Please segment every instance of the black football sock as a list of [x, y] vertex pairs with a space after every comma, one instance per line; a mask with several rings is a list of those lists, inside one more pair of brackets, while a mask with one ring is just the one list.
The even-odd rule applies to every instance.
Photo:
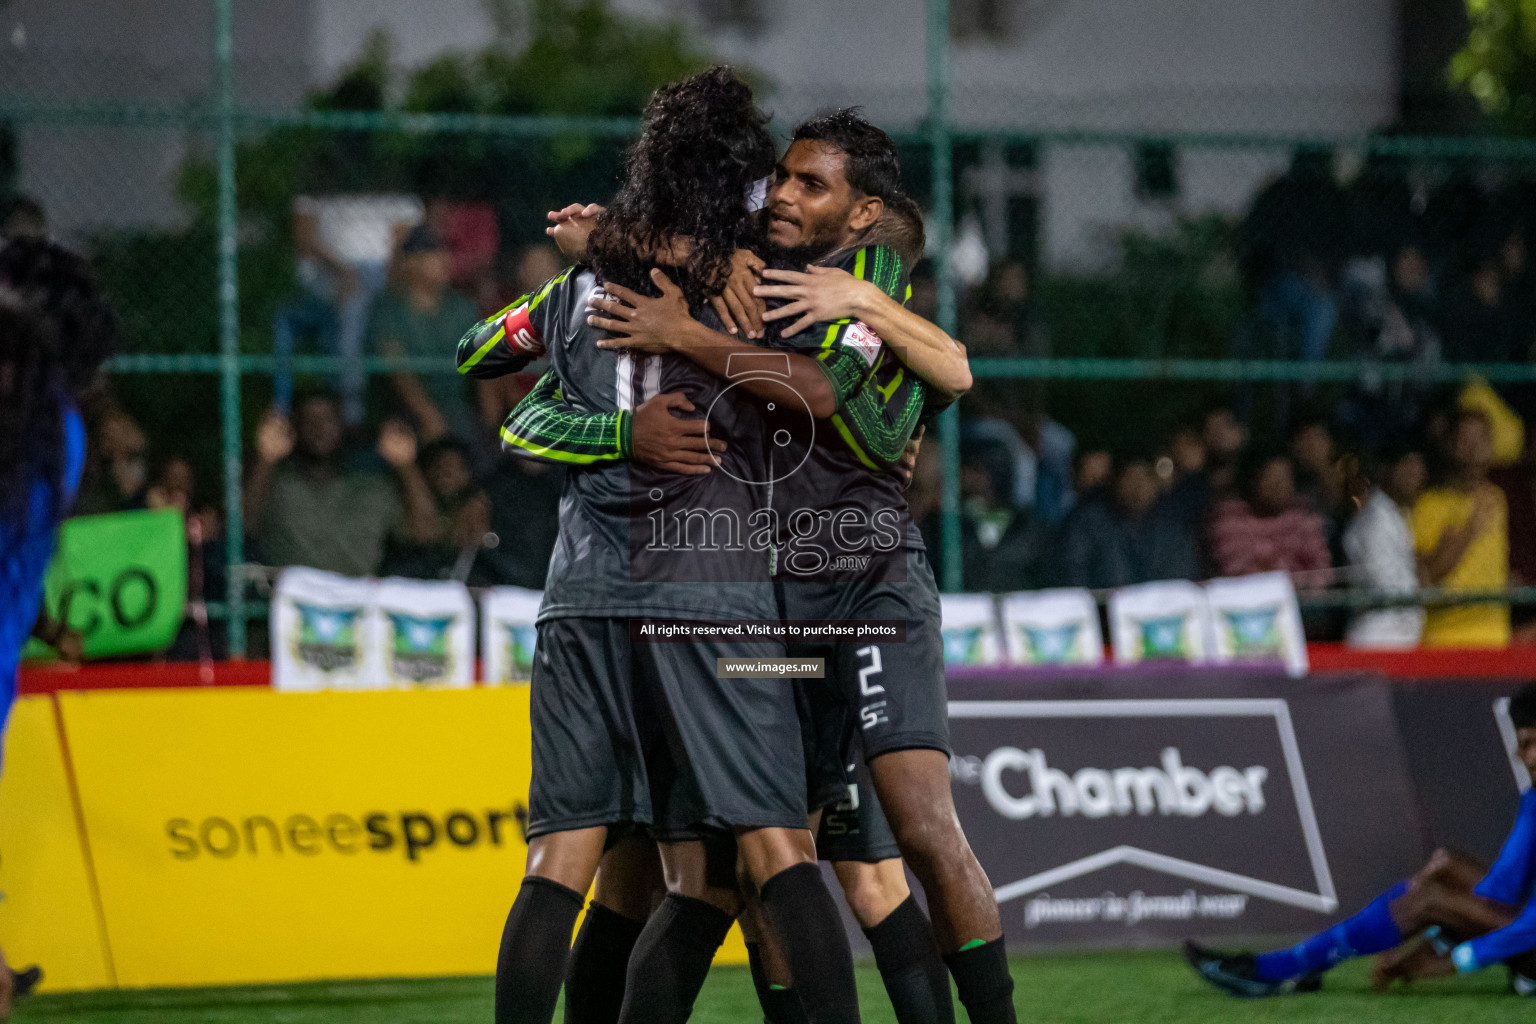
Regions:
[[756, 943], [746, 943], [752, 979], [764, 1016], [764, 1024], [808, 1024], [798, 996], [791, 987], [774, 985], [769, 980], [761, 960], [760, 944]]
[[550, 1024], [558, 998], [575, 920], [584, 904], [583, 895], [556, 882], [538, 877], [525, 877], [507, 918], [498, 958], [495, 985], [495, 1024]]
[[1012, 1000], [1013, 982], [1009, 973], [1003, 937], [988, 942], [970, 944], [944, 958], [954, 978], [959, 998], [973, 1024], [1017, 1024]]
[[630, 957], [625, 993], [619, 1020], [633, 1024], [682, 1024], [687, 1020], [716, 953], [735, 918], [708, 902], [670, 892], [647, 922]]
[[760, 902], [765, 916], [785, 952], [797, 994], [809, 1024], [857, 1024], [860, 1020], [850, 947], [835, 904], [815, 863], [801, 863], [777, 873], [760, 887]]
[[589, 907], [572, 948], [565, 978], [564, 1024], [614, 1024], [618, 1020], [624, 996], [626, 973], [631, 954], [644, 927], [644, 922], [633, 920], [593, 901]]
[[909, 895], [906, 900], [876, 925], [863, 930], [872, 947], [876, 964], [895, 1012], [897, 1024], [954, 1024], [955, 1019], [948, 972], [932, 933], [931, 924], [913, 896]]

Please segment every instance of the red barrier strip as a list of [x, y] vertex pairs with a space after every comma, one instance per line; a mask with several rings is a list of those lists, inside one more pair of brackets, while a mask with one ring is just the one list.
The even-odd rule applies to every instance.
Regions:
[[202, 679], [202, 666], [197, 662], [131, 663], [104, 663], [73, 668], [45, 666], [25, 666], [19, 674], [20, 692], [24, 694], [54, 693], [61, 690], [219, 686], [270, 686], [270, 663], [265, 661], [226, 661], [213, 663], [213, 680], [209, 684]]
[[1516, 646], [1504, 649], [1421, 649], [1401, 651], [1358, 650], [1341, 644], [1310, 644], [1308, 650], [1311, 670], [1315, 672], [1351, 671], [1367, 670], [1381, 672], [1392, 678], [1405, 679], [1435, 678], [1446, 679], [1509, 679], [1536, 680], [1536, 645]]

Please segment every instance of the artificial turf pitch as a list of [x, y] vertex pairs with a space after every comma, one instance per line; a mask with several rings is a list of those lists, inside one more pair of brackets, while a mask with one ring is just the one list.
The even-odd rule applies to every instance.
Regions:
[[[1019, 1021], [1031, 1024], [1118, 1024], [1122, 1022], [1213, 1024], [1304, 1021], [1310, 1024], [1496, 1024], [1531, 1021], [1536, 1005], [1505, 994], [1504, 972], [1491, 970], [1473, 976], [1421, 983], [1412, 989], [1377, 997], [1369, 991], [1369, 961], [1354, 961], [1330, 973], [1321, 993], [1260, 1001], [1238, 1001], [1214, 991], [1196, 978], [1174, 952], [1026, 956], [1012, 959]], [[491, 981], [485, 978], [311, 983], [298, 985], [41, 995], [22, 1003], [13, 1019], [16, 1024], [427, 1024], [487, 1024], [491, 1018]], [[720, 967], [711, 973], [691, 1019], [699, 1024], [756, 1024], [761, 1020], [746, 967]], [[865, 1024], [888, 1024], [894, 1020], [873, 965], [860, 964], [858, 980]]]

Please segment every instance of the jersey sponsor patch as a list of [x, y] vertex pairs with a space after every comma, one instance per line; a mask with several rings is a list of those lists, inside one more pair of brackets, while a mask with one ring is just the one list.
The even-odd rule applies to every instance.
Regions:
[[537, 356], [545, 354], [545, 345], [539, 337], [529, 315], [529, 305], [525, 303], [507, 312], [503, 322], [504, 331], [507, 344], [512, 349]]
[[843, 346], [857, 353], [872, 367], [875, 363], [883, 341], [876, 332], [862, 321], [856, 321], [847, 328], [843, 338]]

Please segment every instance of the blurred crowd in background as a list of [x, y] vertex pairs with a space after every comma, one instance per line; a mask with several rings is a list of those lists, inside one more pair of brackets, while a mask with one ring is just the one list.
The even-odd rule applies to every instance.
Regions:
[[[1536, 276], [1527, 257], [1528, 226], [1536, 221], [1536, 189], [1443, 177], [1430, 188], [1388, 161], [1366, 166], [1346, 189], [1335, 183], [1328, 154], [1300, 151], [1290, 170], [1259, 192], [1233, 235], [1231, 258], [1246, 298], [1229, 353], [1235, 358], [1356, 361], [1360, 379], [1348, 385], [1244, 384], [1168, 426], [1149, 410], [1147, 429], [1087, 437], [1054, 416], [1041, 381], [982, 379], [961, 404], [962, 589], [1001, 592], [1057, 586], [1112, 588], [1147, 581], [1290, 571], [1304, 594], [1341, 584], [1380, 594], [1413, 594], [1421, 585], [1475, 592], [1536, 583], [1536, 452], [1526, 445], [1522, 419], [1534, 409], [1529, 388], [1378, 379], [1372, 368], [1391, 363], [1529, 362], [1536, 347]], [[540, 372], [480, 383], [447, 372], [457, 340], [472, 323], [540, 284], [564, 265], [553, 245], [508, 243], [491, 204], [390, 195], [300, 197], [292, 207], [295, 280], [272, 321], [273, 402], [254, 429], [246, 459], [244, 523], [250, 560], [267, 566], [305, 565], [352, 575], [395, 575], [541, 588], [555, 534], [562, 469], [501, 453], [496, 430]], [[202, 590], [215, 599], [225, 588], [221, 481], [199, 479], [175, 437], [149, 437], [103, 382], [88, 408], [92, 442], [80, 513], [176, 505], [196, 520]], [[1536, 637], [1536, 613], [1490, 603], [1451, 608], [1394, 607], [1308, 614], [1309, 635], [1375, 645], [1498, 645]], [[1031, 268], [1018, 259], [960, 267], [960, 337], [974, 357], [1051, 355], [1052, 323], [1033, 293]], [[924, 447], [909, 498], [935, 560], [941, 562], [939, 453]], [[46, 233], [45, 211], [25, 198], [11, 203], [5, 234]], [[339, 375], [294, 374], [291, 359], [308, 352], [342, 357]], [[914, 275], [913, 309], [932, 318], [937, 288], [927, 262]], [[442, 368], [364, 373], [368, 355], [439, 361]]]

